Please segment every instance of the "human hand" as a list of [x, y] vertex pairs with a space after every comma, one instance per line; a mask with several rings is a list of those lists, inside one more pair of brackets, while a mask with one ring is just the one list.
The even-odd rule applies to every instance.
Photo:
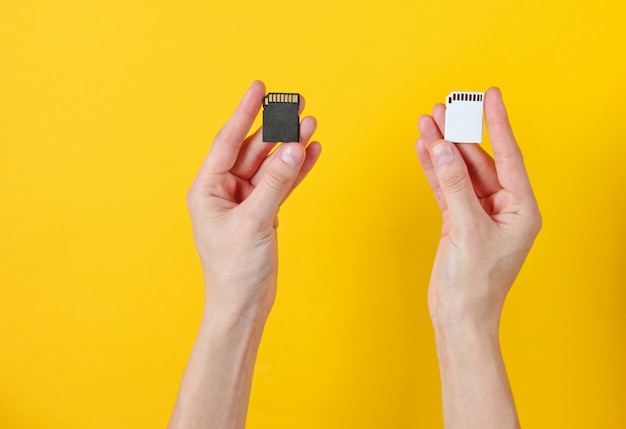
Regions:
[[453, 144], [443, 139], [445, 105], [434, 105], [432, 116], [424, 115], [417, 121], [421, 136], [416, 145], [418, 157], [441, 210], [443, 221], [441, 237], [431, 275], [428, 294], [429, 309], [433, 323], [437, 327], [477, 324], [496, 330], [505, 298], [525, 259], [542, 224], [541, 218], [523, 161], [521, 152], [515, 140], [500, 92], [496, 87], [487, 91], [484, 105], [486, 122], [494, 154], [493, 160], [478, 144]]
[[[257, 81], [252, 84], [229, 121], [219, 132], [187, 196], [187, 201], [192, 221], [194, 238], [201, 262], [205, 279], [205, 310], [238, 317], [245, 316], [255, 319], [267, 317], [274, 301], [276, 290], [277, 260], [277, 214], [281, 204], [314, 166], [321, 152], [321, 145], [317, 142], [308, 143], [316, 128], [314, 117], [305, 117], [300, 123], [300, 142], [282, 144], [270, 154], [276, 144], [263, 142], [260, 129], [246, 137], [260, 109], [265, 92], [264, 83]], [[301, 97], [300, 111], [305, 107]]]

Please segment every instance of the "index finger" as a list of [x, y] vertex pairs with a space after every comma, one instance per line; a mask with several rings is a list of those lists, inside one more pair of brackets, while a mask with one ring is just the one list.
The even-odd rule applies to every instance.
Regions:
[[254, 81], [241, 100], [237, 108], [227, 123], [219, 132], [216, 137], [203, 165], [200, 170], [199, 176], [214, 173], [224, 173], [230, 170], [236, 163], [242, 145], [259, 111], [265, 92], [265, 87], [263, 83], [259, 81]]
[[492, 145], [497, 176], [501, 186], [505, 189], [522, 193], [528, 195], [532, 195], [532, 190], [527, 172], [524, 163], [521, 151], [515, 139], [508, 117], [501, 93], [498, 88], [489, 88], [486, 93], [485, 100], [485, 118], [489, 135]]

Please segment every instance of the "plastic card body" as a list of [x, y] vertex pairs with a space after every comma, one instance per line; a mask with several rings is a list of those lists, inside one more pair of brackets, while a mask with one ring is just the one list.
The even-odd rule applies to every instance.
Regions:
[[299, 94], [295, 93], [268, 93], [263, 100], [263, 122], [262, 133], [264, 142], [299, 142], [299, 118], [298, 114], [299, 106]]
[[449, 94], [446, 101], [445, 126], [444, 137], [446, 140], [457, 143], [481, 143], [483, 131], [483, 108], [484, 92], [472, 92], [454, 91]]

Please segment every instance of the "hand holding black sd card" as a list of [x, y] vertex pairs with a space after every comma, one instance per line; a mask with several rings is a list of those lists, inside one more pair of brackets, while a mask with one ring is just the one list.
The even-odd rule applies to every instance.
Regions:
[[262, 140], [265, 142], [299, 142], [299, 117], [298, 113], [300, 97], [298, 93], [269, 93], [264, 97], [263, 104], [263, 115]]

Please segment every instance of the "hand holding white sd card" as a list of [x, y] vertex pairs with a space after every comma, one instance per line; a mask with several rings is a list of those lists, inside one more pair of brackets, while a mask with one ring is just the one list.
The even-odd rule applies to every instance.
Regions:
[[483, 108], [484, 92], [469, 92], [453, 91], [448, 96], [446, 102], [445, 125], [444, 138], [449, 141], [456, 143], [481, 143], [483, 130]]

